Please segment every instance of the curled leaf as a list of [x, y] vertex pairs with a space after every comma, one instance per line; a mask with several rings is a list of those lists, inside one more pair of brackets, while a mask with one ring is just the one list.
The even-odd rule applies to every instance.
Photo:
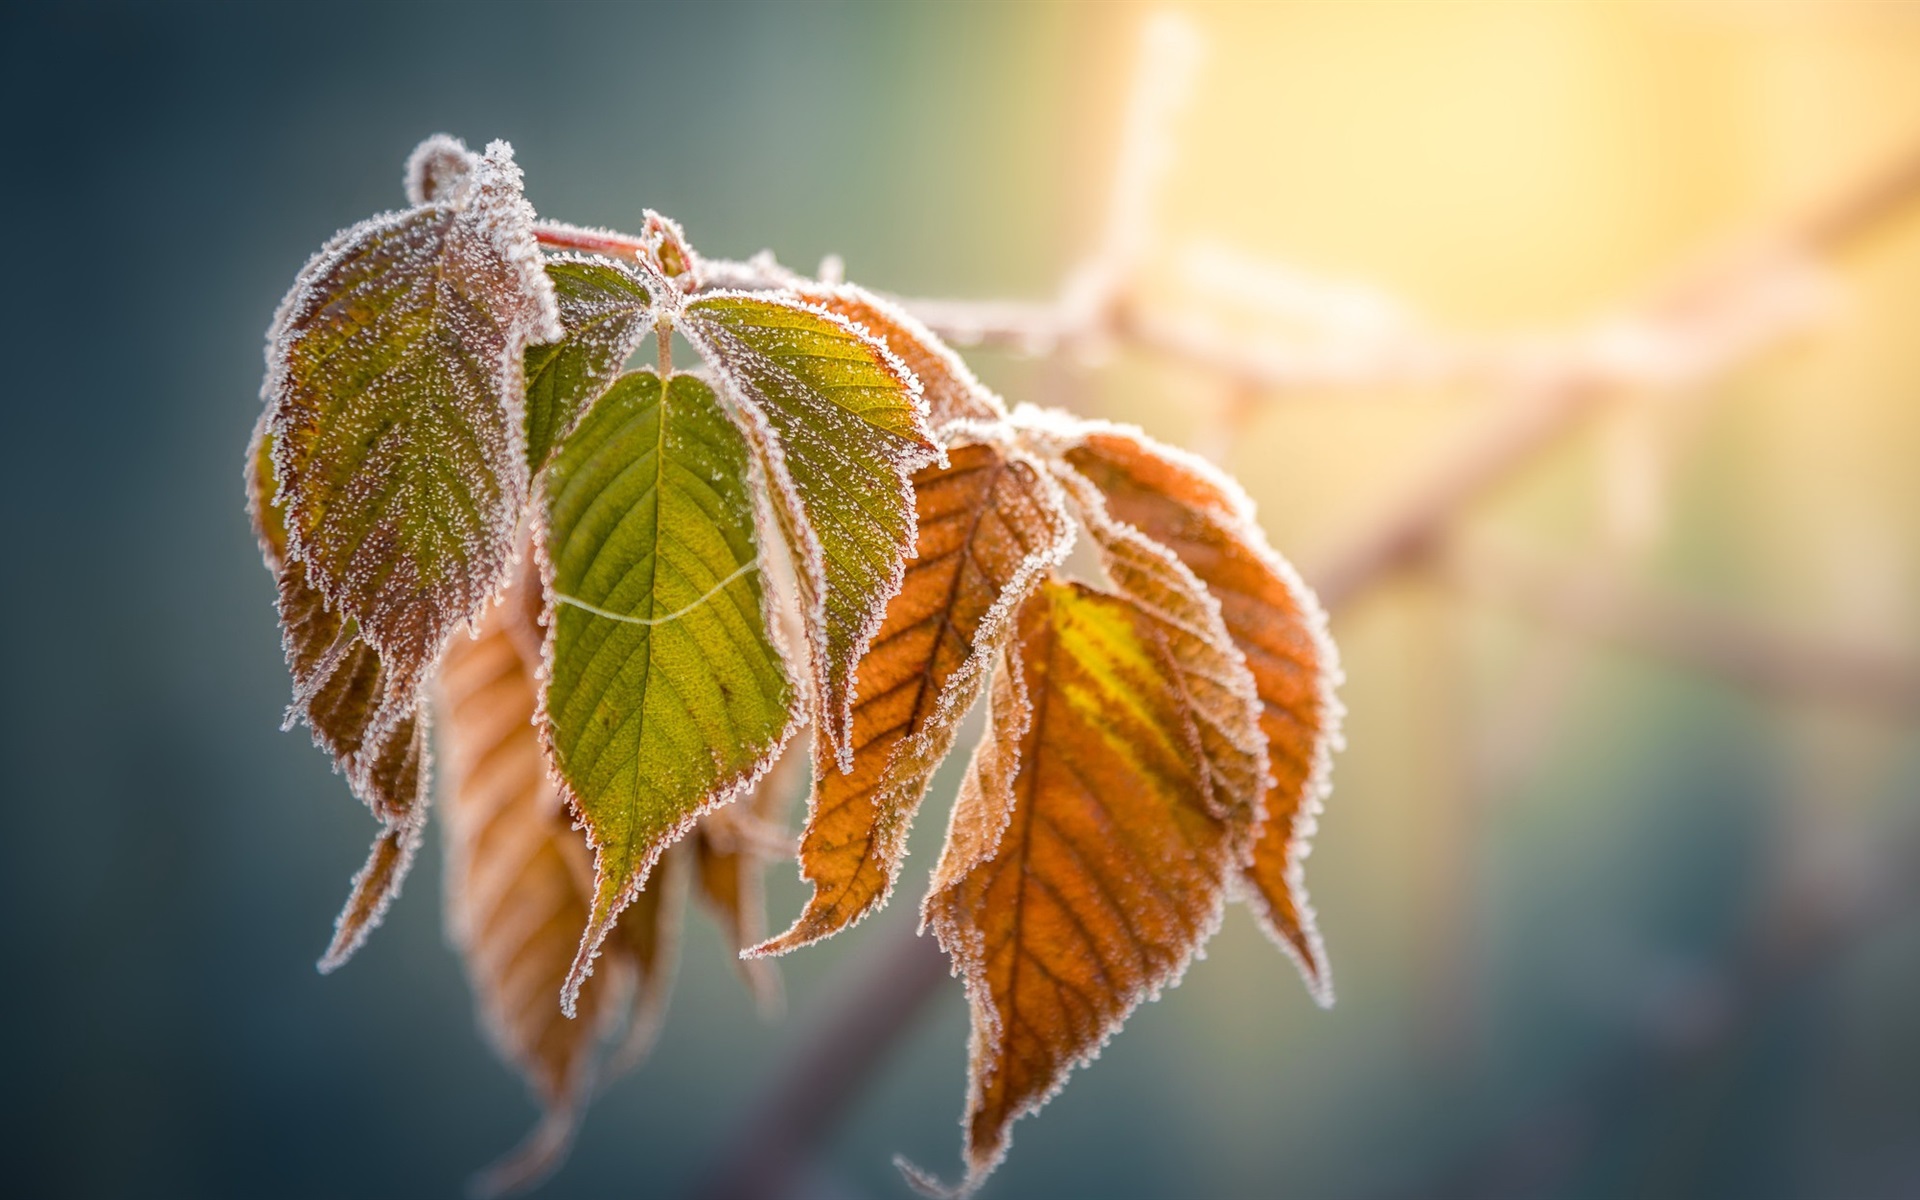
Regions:
[[634, 271], [612, 260], [580, 256], [550, 258], [545, 268], [557, 298], [559, 319], [566, 335], [559, 341], [528, 348], [525, 359], [527, 465], [536, 475], [584, 411], [613, 383], [626, 362], [651, 331], [650, 296]]
[[496, 141], [452, 199], [372, 219], [339, 234], [302, 270], [270, 330], [265, 396], [274, 470], [287, 533], [286, 559], [304, 565], [306, 583], [377, 653], [386, 674], [380, 706], [394, 717], [412, 707], [422, 682], [455, 628], [478, 617], [481, 607], [504, 584], [515, 524], [527, 490], [522, 409], [522, 360], [527, 345], [562, 335], [511, 149]]
[[334, 938], [318, 963], [323, 974], [343, 965], [378, 923], [405, 878], [421, 836], [429, 790], [431, 758], [425, 709], [418, 697], [396, 717], [382, 722], [380, 704], [385, 677], [378, 654], [358, 634], [355, 624], [329, 608], [307, 582], [304, 564], [287, 561], [284, 517], [274, 497], [271, 464], [272, 445], [263, 418], [256, 426], [248, 457], [247, 482], [250, 513], [265, 562], [278, 581], [284, 648], [294, 681], [295, 699], [287, 720], [306, 719], [318, 745], [326, 751], [383, 825], [336, 921]]
[[793, 551], [811, 651], [816, 727], [842, 771], [851, 769], [851, 716], [856, 671], [891, 599], [900, 589], [906, 558], [916, 543], [911, 474], [941, 456], [926, 426], [926, 406], [912, 373], [887, 348], [841, 316], [779, 296], [721, 292], [696, 297], [682, 308], [678, 325], [718, 372], [744, 419], [772, 491], [775, 514]]
[[1246, 851], [1246, 830], [1212, 803], [1214, 767], [1206, 761], [1194, 711], [1160, 620], [1130, 600], [1073, 583], [1050, 581], [1027, 602], [993, 681], [991, 724], [965, 779], [923, 915], [965, 979], [972, 1018], [963, 1192], [976, 1188], [1006, 1152], [1010, 1123], [1050, 1099], [1074, 1066], [1089, 1061], [1135, 1006], [1175, 981], [1217, 925], [1228, 881]]
[[418, 207], [429, 204], [456, 204], [462, 199], [471, 182], [480, 157], [473, 154], [460, 139], [444, 134], [434, 134], [423, 140], [409, 155], [404, 172], [405, 193], [411, 206]]
[[786, 933], [756, 949], [757, 954], [781, 953], [833, 934], [883, 904], [900, 872], [909, 824], [936, 767], [952, 747], [959, 722], [982, 689], [993, 655], [1011, 628], [1011, 615], [1071, 547], [1072, 531], [1056, 487], [1045, 471], [1020, 452], [990, 440], [950, 445], [948, 464], [925, 467], [914, 476], [918, 541], [899, 593], [890, 601], [881, 628], [860, 664], [853, 727], [853, 771], [845, 775], [818, 761], [800, 857], [802, 873], [815, 887], [806, 909]]
[[1261, 704], [1260, 723], [1267, 740], [1272, 778], [1251, 861], [1243, 872], [1244, 896], [1271, 936], [1295, 958], [1317, 1000], [1332, 1003], [1331, 978], [1304, 884], [1302, 866], [1322, 801], [1330, 785], [1331, 757], [1339, 742], [1338, 659], [1317, 600], [1291, 567], [1270, 548], [1255, 519], [1252, 506], [1237, 485], [1203, 462], [1152, 441], [1135, 429], [1091, 425], [1063, 455], [1073, 468], [1100, 489], [1109, 512], [1171, 550], [1201, 580], [1218, 603], [1227, 630], [1246, 658]]
[[539, 725], [567, 802], [583, 823], [597, 857], [592, 914], [562, 994], [568, 1010], [615, 920], [641, 887], [662, 850], [692, 826], [696, 817], [743, 792], [768, 768], [794, 726], [797, 702], [773, 628], [759, 571], [746, 445], [705, 382], [678, 374], [665, 387], [651, 371], [624, 375], [585, 416], [548, 467], [543, 526], [537, 533], [547, 599], [547, 670]]

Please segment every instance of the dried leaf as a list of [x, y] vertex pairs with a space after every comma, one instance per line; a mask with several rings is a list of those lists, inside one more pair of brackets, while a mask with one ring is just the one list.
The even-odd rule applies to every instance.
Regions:
[[639, 891], [660, 852], [706, 812], [744, 791], [766, 770], [794, 727], [797, 707], [759, 573], [746, 444], [703, 381], [677, 374], [665, 388], [651, 371], [626, 374], [594, 405], [549, 465], [540, 546], [550, 616], [540, 727], [569, 805], [582, 821], [596, 853], [596, 889], [591, 917], [562, 995], [568, 1009], [618, 914]]
[[978, 381], [960, 357], [902, 308], [856, 286], [845, 284], [834, 286], [808, 286], [795, 293], [804, 301], [844, 317], [886, 346], [919, 380], [928, 407], [928, 425], [936, 432], [954, 421], [995, 422], [1008, 416], [1001, 401]]
[[1217, 601], [1187, 567], [1165, 547], [1109, 515], [1099, 492], [1072, 468], [1056, 465], [1056, 472], [1098, 550], [1103, 567], [1118, 591], [1150, 616], [1178, 671], [1170, 682], [1180, 690], [1193, 716], [1207, 805], [1215, 815], [1255, 824], [1269, 782], [1264, 734], [1260, 730], [1260, 706], [1255, 685], [1244, 658], [1227, 633]]
[[890, 601], [879, 633], [860, 664], [853, 726], [854, 770], [844, 775], [817, 761], [813, 794], [800, 849], [801, 871], [815, 888], [805, 911], [788, 931], [754, 952], [783, 953], [848, 927], [884, 903], [899, 873], [909, 825], [935, 769], [953, 745], [958, 724], [984, 685], [991, 658], [1011, 627], [1011, 614], [1069, 550], [1073, 534], [1056, 487], [1032, 459], [991, 441], [973, 441], [949, 446], [949, 465], [924, 467], [914, 478], [918, 527], [916, 557], [909, 560], [902, 590]]
[[576, 1021], [562, 1015], [556, 997], [587, 921], [593, 870], [584, 840], [573, 830], [547, 774], [533, 722], [536, 695], [533, 674], [504, 626], [511, 618], [505, 607], [492, 611], [478, 639], [455, 639], [441, 670], [450, 793], [443, 819], [447, 856], [448, 933], [466, 964], [485, 1032], [494, 1047], [527, 1080], [544, 1112], [543, 1120], [520, 1148], [486, 1173], [490, 1193], [527, 1186], [557, 1166], [572, 1138], [592, 1083], [597, 1045], [618, 1011], [619, 969], [580, 998]]
[[660, 857], [640, 894], [622, 911], [606, 943], [603, 957], [623, 961], [635, 978], [625, 1033], [607, 1062], [606, 1073], [610, 1080], [637, 1066], [651, 1050], [662, 1027], [674, 981], [686, 900], [689, 852], [684, 842], [668, 848]]
[[[447, 857], [448, 933], [467, 966], [483, 1028], [496, 1051], [526, 1079], [543, 1110], [543, 1119], [518, 1149], [479, 1177], [475, 1190], [489, 1196], [530, 1186], [560, 1164], [590, 1095], [601, 1040], [620, 1019], [624, 996], [632, 996], [628, 1046], [642, 1049], [657, 1027], [667, 996], [672, 944], [680, 915], [673, 880], [657, 870], [647, 891], [623, 913], [596, 983], [579, 997], [576, 1020], [564, 1017], [556, 1000], [588, 919], [594, 877], [588, 847], [569, 819], [549, 777], [534, 723], [538, 656], [528, 659], [514, 624], [525, 621], [518, 594], [535, 586], [510, 591], [508, 604], [492, 610], [478, 639], [455, 639], [440, 671], [449, 759], [450, 797], [443, 820]], [[616, 1074], [637, 1057], [630, 1047], [612, 1065]]]
[[1050, 581], [1025, 604], [993, 682], [991, 722], [963, 785], [924, 914], [968, 986], [972, 1028], [963, 1192], [975, 1188], [1005, 1154], [1010, 1123], [1046, 1102], [1074, 1066], [1089, 1061], [1136, 1005], [1178, 980], [1189, 960], [1216, 928], [1228, 881], [1245, 852], [1247, 829], [1211, 802], [1216, 768], [1205, 759], [1195, 713], [1160, 620], [1130, 600], [1074, 583]]
[[460, 139], [444, 134], [434, 134], [423, 140], [409, 155], [404, 172], [405, 193], [411, 206], [418, 207], [429, 204], [454, 204], [463, 199], [479, 161]]
[[685, 304], [678, 325], [719, 373], [743, 417], [773, 493], [775, 513], [794, 554], [811, 650], [816, 734], [826, 739], [842, 771], [851, 769], [851, 713], [856, 669], [902, 579], [904, 561], [916, 542], [911, 473], [941, 457], [926, 428], [926, 406], [912, 373], [885, 347], [838, 315], [777, 296], [722, 292], [702, 296]]
[[522, 359], [527, 345], [562, 335], [511, 149], [494, 142], [450, 203], [435, 203], [369, 220], [337, 236], [302, 270], [270, 330], [265, 396], [278, 496], [287, 521], [287, 560], [305, 565], [305, 582], [376, 651], [386, 672], [381, 707], [395, 715], [412, 708], [420, 685], [455, 628], [478, 617], [481, 606], [504, 584], [515, 524], [527, 489], [522, 410]]
[[[364, 867], [353, 877], [349, 898], [335, 921], [335, 933], [317, 965], [323, 975], [345, 964], [382, 920], [409, 871], [423, 835], [423, 822], [404, 822], [386, 825], [374, 841]], [[417, 756], [425, 737], [410, 737], [406, 743], [414, 748]]]
[[1226, 628], [1247, 659], [1261, 702], [1261, 726], [1267, 738], [1272, 777], [1252, 860], [1244, 872], [1245, 898], [1273, 938], [1296, 959], [1315, 997], [1324, 1005], [1332, 1002], [1331, 978], [1303, 881], [1302, 866], [1322, 801], [1330, 785], [1331, 755], [1338, 745], [1341, 708], [1334, 692], [1340, 678], [1338, 659], [1317, 600], [1293, 570], [1269, 546], [1241, 489], [1205, 463], [1160, 445], [1135, 430], [1091, 425], [1064, 458], [1103, 493], [1110, 513], [1173, 551], [1218, 600]]
[[376, 926], [407, 875], [424, 824], [431, 765], [424, 708], [418, 700], [389, 724], [376, 726], [383, 680], [379, 656], [358, 635], [353, 623], [330, 610], [307, 583], [304, 564], [287, 561], [284, 517], [274, 498], [271, 465], [272, 444], [263, 417], [254, 430], [247, 471], [249, 510], [265, 561], [278, 580], [284, 645], [295, 686], [295, 700], [287, 720], [306, 719], [318, 745], [326, 751], [383, 825], [336, 921], [334, 937], [318, 963], [323, 974], [343, 964]]
[[701, 903], [718, 921], [744, 980], [764, 1017], [777, 1017], [783, 1003], [779, 973], [770, 962], [740, 954], [757, 945], [765, 936], [764, 871], [770, 861], [792, 857], [792, 842], [784, 821], [805, 764], [798, 743], [791, 743], [773, 769], [763, 776], [746, 799], [702, 816], [694, 843], [694, 859]]
[[525, 360], [527, 460], [529, 472], [537, 474], [582, 414], [614, 382], [627, 360], [652, 331], [650, 301], [644, 284], [632, 270], [612, 260], [570, 255], [548, 260], [545, 270], [554, 287], [564, 339], [527, 349]]

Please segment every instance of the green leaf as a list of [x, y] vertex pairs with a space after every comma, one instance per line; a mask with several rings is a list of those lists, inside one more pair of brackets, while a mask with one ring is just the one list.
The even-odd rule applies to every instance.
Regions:
[[816, 723], [843, 771], [852, 769], [851, 714], [856, 669], [901, 582], [917, 536], [911, 473], [942, 457], [926, 426], [927, 409], [916, 378], [886, 347], [843, 317], [796, 301], [759, 294], [715, 293], [687, 302], [679, 326], [721, 375], [745, 420], [772, 487], [776, 513], [795, 558], [812, 657]]
[[638, 275], [615, 261], [583, 256], [567, 256], [548, 260], [545, 270], [553, 285], [565, 338], [555, 343], [530, 347], [525, 357], [527, 462], [530, 473], [537, 474], [582, 413], [611, 385], [651, 329], [650, 297]]
[[523, 358], [527, 345], [563, 336], [510, 149], [496, 141], [452, 200], [375, 218], [340, 234], [300, 273], [271, 330], [265, 398], [290, 562], [304, 563], [308, 582], [330, 608], [352, 619], [387, 671], [387, 708], [407, 708], [453, 630], [476, 616], [504, 582], [528, 481], [522, 422]]
[[547, 671], [540, 728], [569, 800], [597, 854], [592, 916], [562, 997], [568, 1010], [619, 913], [640, 890], [661, 851], [690, 827], [697, 815], [738, 795], [767, 768], [795, 725], [797, 702], [772, 625], [758, 563], [747, 446], [707, 385], [693, 376], [675, 375], [665, 389], [653, 372], [634, 372], [616, 382], [567, 438], [547, 470], [542, 549], [548, 600]]

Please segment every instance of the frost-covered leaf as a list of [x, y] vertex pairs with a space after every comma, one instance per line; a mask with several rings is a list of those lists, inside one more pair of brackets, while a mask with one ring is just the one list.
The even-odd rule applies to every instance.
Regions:
[[495, 1050], [524, 1077], [544, 1112], [542, 1120], [520, 1147], [476, 1180], [476, 1192], [491, 1195], [530, 1186], [557, 1166], [569, 1147], [592, 1086], [602, 1040], [620, 1019], [625, 994], [633, 995], [629, 1037], [651, 1035], [667, 996], [662, 943], [670, 949], [673, 930], [657, 927], [662, 920], [678, 921], [677, 906], [663, 913], [660, 898], [673, 890], [663, 870], [623, 916], [595, 982], [579, 997], [576, 1020], [562, 1015], [557, 998], [586, 924], [592, 895], [592, 859], [549, 778], [534, 724], [537, 656], [529, 660], [513, 623], [527, 618], [511, 592], [508, 604], [491, 610], [478, 639], [458, 638], [450, 645], [440, 673], [451, 794], [442, 817], [447, 856], [447, 924], [450, 938], [464, 960], [482, 1026]]
[[842, 770], [851, 769], [851, 710], [856, 669], [902, 579], [904, 560], [916, 543], [911, 474], [941, 456], [927, 431], [925, 402], [910, 371], [884, 346], [839, 315], [769, 294], [712, 293], [686, 303], [678, 325], [719, 373], [744, 417], [772, 489], [775, 513], [794, 553], [810, 646], [817, 735], [825, 738]]
[[959, 357], [920, 322], [898, 306], [855, 286], [846, 284], [834, 286], [809, 286], [796, 291], [801, 299], [846, 318], [880, 341], [918, 377], [928, 408], [928, 425], [937, 431], [955, 420], [990, 422], [1004, 420], [1007, 415], [999, 398], [980, 383]]
[[1256, 687], [1243, 656], [1226, 629], [1217, 602], [1200, 581], [1170, 550], [1108, 514], [1101, 494], [1071, 467], [1056, 468], [1114, 586], [1154, 622], [1155, 630], [1178, 669], [1171, 683], [1182, 692], [1194, 720], [1207, 803], [1215, 815], [1254, 825], [1268, 784], [1267, 756]]
[[801, 871], [815, 889], [806, 909], [789, 930], [757, 951], [780, 954], [850, 926], [884, 902], [898, 876], [910, 822], [935, 769], [952, 746], [959, 721], [982, 689], [993, 655], [1011, 627], [1011, 614], [1070, 548], [1072, 531], [1056, 487], [1043, 469], [1018, 452], [989, 440], [950, 445], [948, 466], [926, 466], [913, 477], [918, 525], [916, 556], [908, 561], [903, 588], [889, 603], [881, 628], [859, 666], [853, 724], [853, 772], [843, 775], [827, 762], [816, 762], [813, 793], [800, 849]]
[[[382, 920], [408, 874], [423, 835], [424, 821], [411, 821], [386, 824], [375, 839], [365, 864], [352, 880], [349, 897], [335, 921], [335, 934], [317, 964], [320, 972], [326, 974], [345, 964]], [[410, 731], [403, 744], [417, 761], [426, 756], [424, 731]]]
[[627, 360], [652, 330], [646, 286], [632, 270], [612, 260], [580, 256], [550, 258], [544, 269], [552, 282], [565, 335], [559, 342], [531, 347], [525, 357], [527, 459], [529, 471], [537, 474], [582, 413], [613, 383]]
[[494, 142], [450, 203], [434, 203], [369, 220], [335, 237], [301, 272], [270, 330], [265, 397], [289, 561], [304, 564], [307, 584], [377, 652], [386, 673], [381, 707], [394, 714], [407, 709], [454, 628], [477, 617], [481, 607], [504, 583], [513, 534], [527, 488], [522, 408], [524, 352], [529, 344], [561, 337], [551, 285], [544, 272], [510, 147]]
[[285, 519], [274, 498], [271, 465], [272, 444], [263, 419], [256, 425], [248, 458], [247, 479], [249, 510], [264, 559], [278, 582], [284, 645], [296, 696], [287, 720], [306, 719], [316, 740], [384, 825], [336, 921], [335, 935], [319, 963], [324, 972], [343, 964], [377, 924], [406, 876], [424, 824], [431, 764], [424, 705], [418, 697], [397, 715], [382, 716], [379, 703], [385, 679], [377, 653], [359, 637], [353, 622], [328, 609], [315, 589], [307, 584], [304, 564], [287, 561]]
[[479, 160], [460, 139], [444, 134], [434, 134], [423, 140], [409, 155], [404, 174], [405, 193], [411, 206], [418, 207], [429, 204], [453, 204], [461, 200], [470, 184]]
[[1335, 694], [1340, 675], [1337, 656], [1316, 598], [1295, 573], [1269, 546], [1241, 489], [1204, 462], [1156, 443], [1134, 429], [1091, 425], [1064, 458], [1102, 492], [1109, 512], [1171, 550], [1201, 580], [1218, 603], [1228, 631], [1245, 656], [1261, 701], [1261, 725], [1267, 738], [1272, 779], [1252, 858], [1244, 873], [1245, 897], [1273, 938], [1295, 958], [1317, 1000], [1332, 1002], [1331, 979], [1304, 885], [1302, 866], [1320, 805], [1330, 785], [1331, 755], [1338, 744], [1341, 709]]
[[596, 889], [590, 920], [564, 991], [569, 1007], [614, 921], [640, 888], [661, 851], [690, 827], [697, 815], [731, 799], [758, 779], [792, 730], [797, 703], [773, 629], [758, 563], [747, 446], [705, 382], [676, 374], [665, 388], [652, 371], [623, 375], [583, 418], [547, 468], [541, 548], [548, 606], [548, 672], [541, 704], [541, 730], [571, 807], [584, 823], [596, 854]]
[[1217, 924], [1228, 882], [1246, 849], [1246, 829], [1217, 813], [1195, 714], [1159, 621], [1130, 600], [1074, 583], [1050, 581], [1028, 601], [994, 675], [990, 724], [962, 786], [924, 915], [966, 982], [972, 1021], [963, 1191], [973, 1190], [1005, 1153], [1010, 1123], [1046, 1102], [1073, 1067], [1089, 1060], [1138, 1004], [1174, 982]]
[[784, 822], [805, 767], [801, 742], [789, 743], [778, 762], [743, 800], [702, 816], [693, 845], [698, 898], [721, 927], [727, 946], [735, 953], [738, 970], [764, 1016], [777, 1015], [783, 1002], [779, 974], [773, 963], [739, 954], [758, 944], [765, 936], [764, 872], [770, 861], [792, 857], [792, 840]]

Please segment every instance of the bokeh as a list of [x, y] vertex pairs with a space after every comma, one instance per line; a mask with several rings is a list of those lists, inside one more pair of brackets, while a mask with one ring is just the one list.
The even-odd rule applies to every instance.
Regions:
[[[446, 1197], [523, 1133], [535, 1110], [475, 1030], [465, 979], [441, 932], [437, 852], [354, 963], [323, 980], [312, 966], [374, 826], [303, 734], [278, 732], [287, 690], [271, 597], [242, 509], [240, 460], [258, 403], [262, 331], [299, 265], [335, 229], [400, 202], [400, 162], [425, 133], [512, 140], [544, 217], [633, 229], [649, 206], [679, 218], [702, 251], [740, 257], [765, 247], [802, 270], [837, 252], [854, 280], [906, 296], [1050, 298], [1089, 249], [1104, 218], [1143, 4], [111, 4], [10, 4], [0, 22], [9, 247], [1, 512], [11, 539], [0, 602], [5, 1192], [27, 1197]], [[1920, 192], [1814, 263], [1819, 318], [1711, 373], [1611, 388], [1587, 421], [1481, 496], [1448, 536], [1339, 612], [1349, 736], [1308, 872], [1341, 999], [1323, 1012], [1245, 914], [1235, 911], [1183, 984], [1143, 1010], [1040, 1116], [1024, 1121], [987, 1197], [1905, 1197], [1920, 1195], [1920, 624]], [[1920, 6], [1889, 0], [1645, 1], [1178, 4], [1210, 44], [1147, 245], [1154, 305], [1194, 304], [1192, 262], [1234, 258], [1367, 285], [1430, 327], [1490, 338], [1587, 328], [1700, 254], [1777, 224], [1920, 150]], [[969, 357], [1006, 396], [1124, 420], [1214, 454], [1248, 485], [1274, 543], [1312, 573], [1340, 556], [1512, 398], [1510, 386], [1422, 377], [1235, 390], [1203, 366], [1117, 345], [1044, 363], [1001, 350]], [[742, 1115], [913, 915], [958, 773], [946, 769], [921, 819], [901, 894], [881, 918], [785, 961], [787, 1019], [762, 1023], [709, 925], [695, 917], [663, 1040], [650, 1061], [596, 1102], [571, 1162], [538, 1196], [682, 1196], [727, 1159]], [[796, 1196], [905, 1197], [892, 1154], [953, 1175], [965, 1072], [965, 1009], [952, 982], [835, 1123]], [[776, 923], [798, 911], [805, 889], [784, 865], [769, 888]]]

